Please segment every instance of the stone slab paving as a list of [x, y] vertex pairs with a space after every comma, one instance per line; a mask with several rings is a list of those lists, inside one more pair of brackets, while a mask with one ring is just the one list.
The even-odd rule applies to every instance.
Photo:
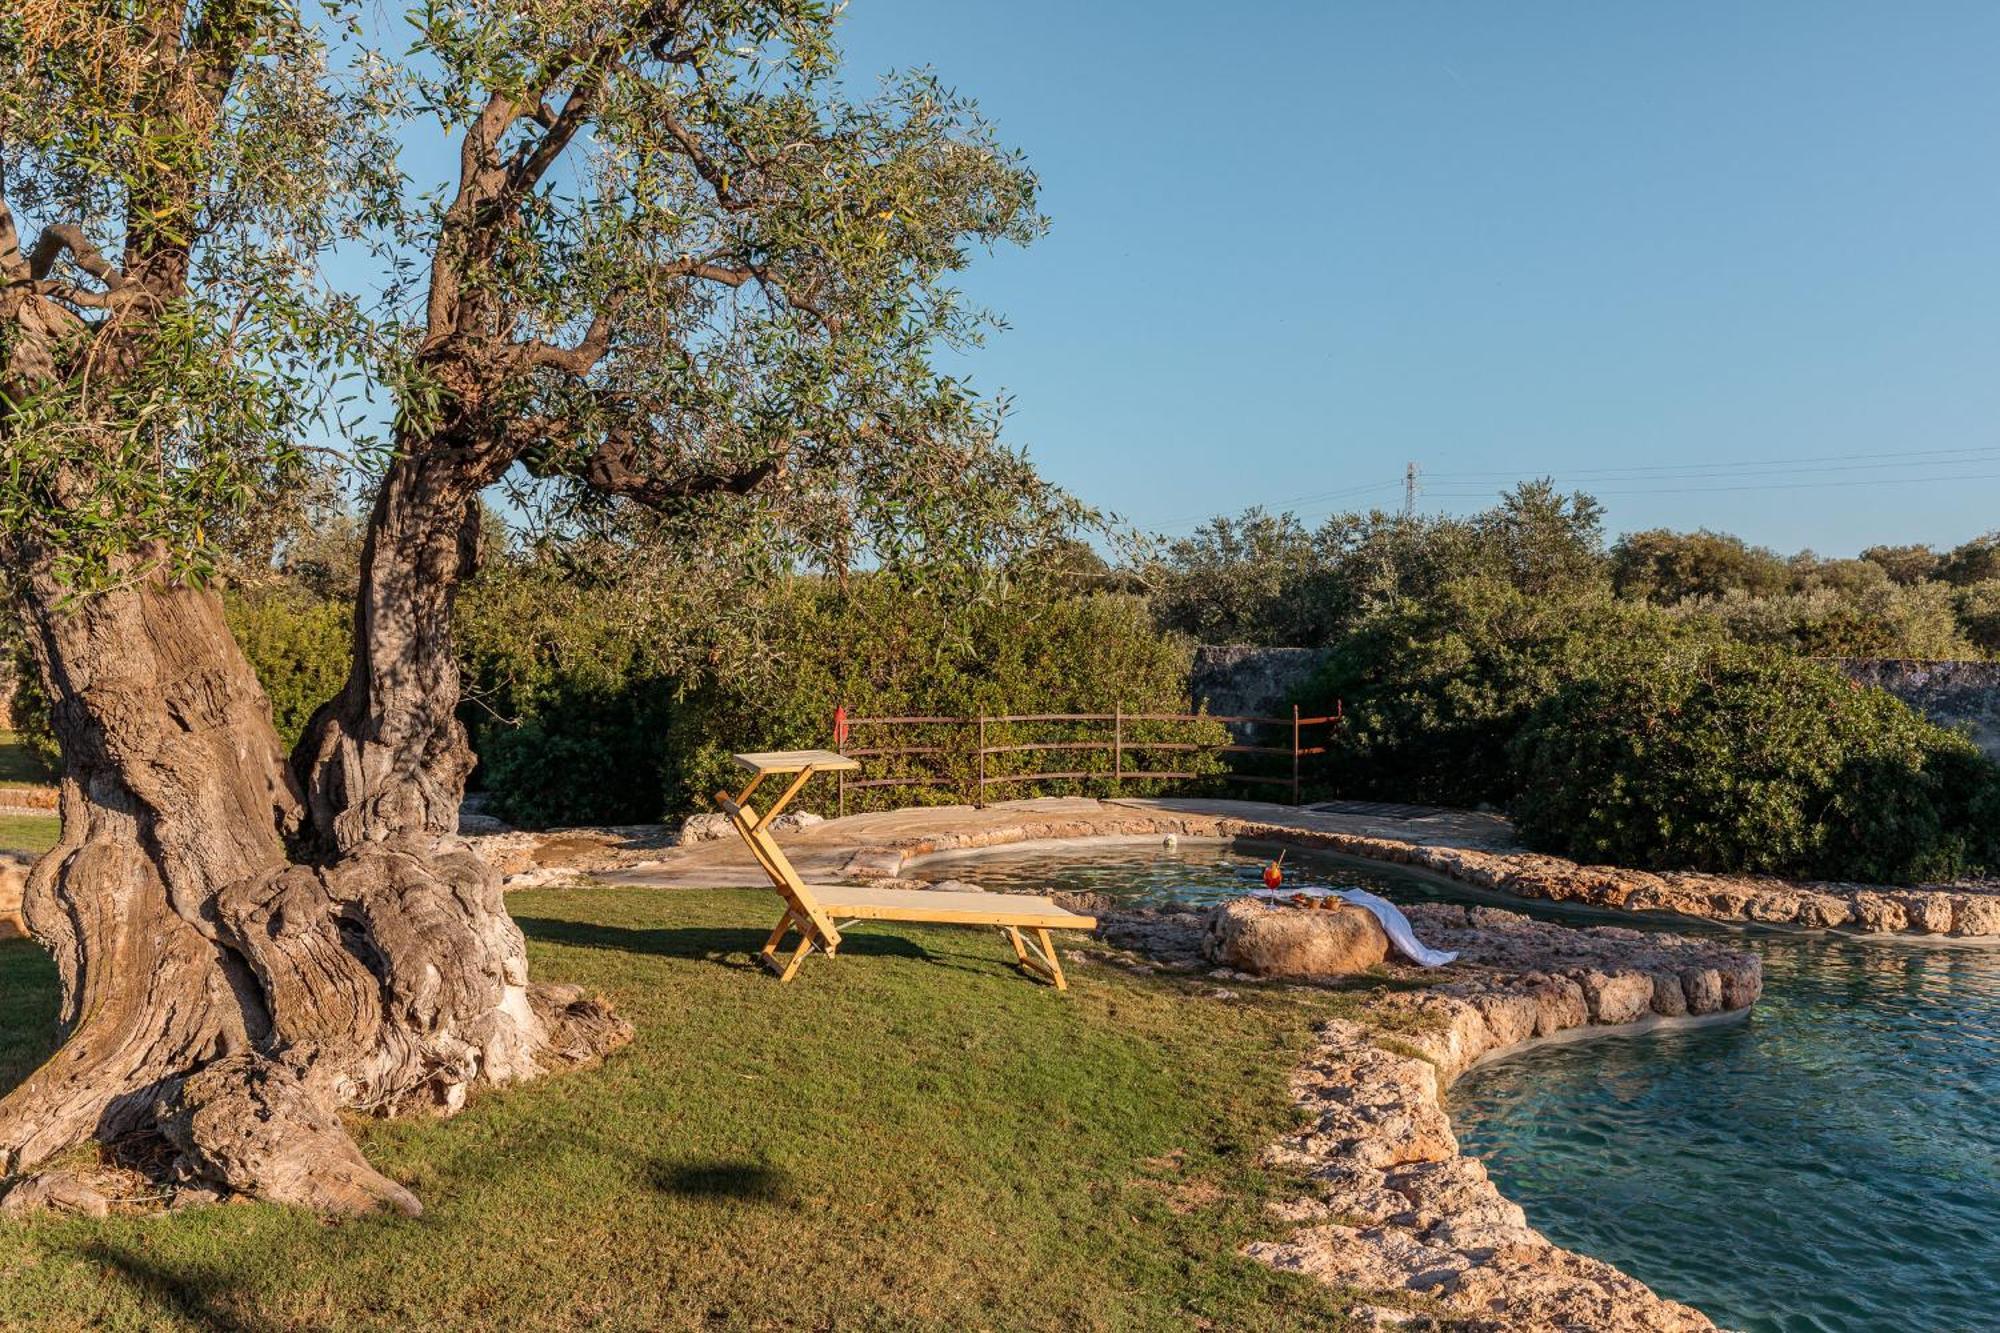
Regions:
[[[1236, 821], [1281, 830], [1409, 841], [1421, 845], [1500, 849], [1514, 846], [1512, 831], [1500, 817], [1440, 810], [1421, 820], [1317, 812], [1278, 804], [1227, 800], [1044, 798], [976, 807], [960, 805], [917, 808], [849, 816], [776, 837], [781, 847], [806, 880], [837, 881], [862, 870], [862, 877], [882, 877], [936, 853], [1041, 841], [1128, 836], [1238, 836], [1217, 831], [1222, 821]], [[592, 873], [608, 883], [693, 888], [753, 886], [764, 883], [760, 869], [740, 840], [732, 836], [673, 848], [625, 866]]]

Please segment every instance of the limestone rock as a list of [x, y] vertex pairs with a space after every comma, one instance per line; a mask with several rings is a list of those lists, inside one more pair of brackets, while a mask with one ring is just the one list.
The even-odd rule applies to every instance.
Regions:
[[900, 875], [904, 859], [904, 853], [895, 847], [885, 848], [864, 848], [855, 852], [843, 865], [841, 872], [843, 878], [851, 880], [878, 880], [895, 878]]
[[1903, 908], [1907, 918], [1909, 931], [1928, 934], [1945, 934], [1950, 931], [1952, 922], [1952, 902], [1950, 896], [1938, 893], [1913, 891], [1891, 895]]
[[1103, 907], [1093, 910], [1058, 899], [1068, 909], [1098, 916], [1097, 937], [1112, 947], [1134, 951], [1176, 967], [1198, 964], [1203, 958], [1205, 916], [1202, 912], [1151, 909], [1119, 910]]
[[1951, 932], [1954, 936], [2000, 936], [2000, 893], [1956, 894], [1952, 897], [1953, 913]]
[[1374, 915], [1359, 907], [1307, 908], [1239, 898], [1210, 910], [1205, 925], [1204, 953], [1209, 960], [1260, 977], [1318, 978], [1353, 974], [1384, 962], [1390, 943]]
[[1651, 977], [1641, 972], [1623, 970], [1609, 974], [1588, 968], [1578, 976], [1592, 1022], [1613, 1025], [1636, 1022], [1650, 1012], [1655, 988]]
[[695, 844], [732, 836], [733, 830], [727, 814], [712, 812], [689, 816], [682, 824], [679, 833], [679, 841], [683, 844]]
[[1055, 891], [1047, 896], [1058, 905], [1069, 911], [1083, 915], [1102, 918], [1120, 909], [1122, 901], [1110, 894], [1087, 890]]
[[[773, 830], [787, 832], [795, 832], [809, 829], [826, 822], [823, 816], [804, 810], [791, 810], [780, 815], [770, 824]], [[729, 831], [725, 823], [725, 832]]]

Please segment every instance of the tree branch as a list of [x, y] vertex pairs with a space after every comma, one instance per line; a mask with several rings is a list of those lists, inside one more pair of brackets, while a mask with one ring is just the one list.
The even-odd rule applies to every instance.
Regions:
[[708, 153], [694, 134], [672, 116], [661, 114], [662, 125], [679, 146], [696, 172], [712, 189], [719, 205], [727, 212], [746, 212], [757, 206], [757, 201], [738, 196], [733, 192], [729, 175]]
[[[634, 49], [647, 28], [661, 28], [657, 43], [675, 30], [686, 0], [663, 0], [593, 43], [568, 48], [549, 60], [518, 99], [495, 92], [467, 132], [462, 146], [459, 189], [448, 209], [434, 258], [427, 312], [428, 335], [433, 339], [468, 331], [458, 297], [463, 285], [460, 270], [489, 255], [505, 222], [591, 120], [611, 71]], [[525, 119], [541, 127], [543, 134], [516, 150], [504, 163], [499, 157], [500, 143], [514, 124]], [[560, 112], [547, 105], [549, 91], [580, 65], [582, 69]]]
[[102, 283], [109, 292], [117, 292], [125, 286], [124, 276], [87, 237], [79, 226], [72, 224], [55, 224], [44, 229], [28, 258], [30, 276], [38, 281], [48, 277], [62, 253], [68, 250], [79, 268]]
[[630, 417], [613, 423], [590, 452], [580, 457], [548, 444], [570, 432], [571, 424], [547, 418], [525, 418], [515, 421], [515, 434], [523, 441], [518, 459], [531, 474], [540, 478], [569, 477], [604, 495], [622, 496], [656, 509], [703, 496], [718, 494], [746, 495], [785, 469], [786, 457], [782, 452], [749, 466], [664, 477], [649, 467], [642, 455], [641, 439]]
[[629, 444], [609, 439], [595, 451], [575, 474], [591, 488], [602, 493], [623, 496], [651, 507], [664, 507], [674, 503], [712, 494], [746, 495], [781, 470], [782, 460], [774, 458], [736, 471], [703, 473], [674, 478], [654, 476], [635, 466], [636, 452]]
[[609, 350], [613, 316], [609, 310], [600, 310], [593, 318], [591, 325], [578, 342], [569, 347], [561, 347], [539, 341], [530, 342], [524, 346], [528, 366], [555, 369], [580, 378], [588, 374]]
[[[565, 347], [537, 340], [523, 344], [526, 366], [554, 369], [579, 377], [587, 375], [608, 353], [616, 315], [615, 295], [596, 313], [588, 330], [575, 344]], [[650, 267], [648, 271], [652, 276], [666, 278], [691, 277], [738, 289], [754, 280], [765, 285], [770, 281], [768, 273], [758, 265], [728, 265], [713, 256], [700, 259], [689, 257]]]
[[[542, 135], [531, 144], [521, 145], [504, 169], [504, 181], [488, 207], [496, 214], [505, 211], [527, 195], [568, 147], [576, 135], [595, 113], [598, 100], [609, 74], [608, 63], [590, 68], [586, 80], [571, 92], [559, 113], [546, 123]], [[538, 106], [534, 119], [543, 124], [542, 114], [548, 110], [545, 105]]]

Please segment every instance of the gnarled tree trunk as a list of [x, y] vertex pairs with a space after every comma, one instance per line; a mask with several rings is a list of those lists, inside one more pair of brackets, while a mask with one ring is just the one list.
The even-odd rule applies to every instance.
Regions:
[[0, 1170], [18, 1173], [81, 1140], [157, 1131], [176, 1149], [178, 1173], [259, 1197], [345, 1212], [383, 1206], [417, 1212], [416, 1198], [370, 1168], [339, 1124], [340, 1109], [456, 1111], [473, 1087], [529, 1079], [552, 1065], [587, 1060], [624, 1041], [630, 1029], [572, 988], [529, 986], [522, 935], [506, 913], [496, 877], [456, 835], [457, 808], [472, 758], [454, 712], [459, 690], [447, 626], [453, 589], [470, 567], [478, 479], [404, 462], [393, 471], [374, 513], [357, 616], [354, 672], [343, 694], [320, 712], [294, 760], [283, 755], [261, 690], [212, 592], [171, 585], [135, 567], [129, 585], [72, 603], [30, 551], [23, 606], [64, 751], [62, 842], [34, 868], [23, 906], [29, 928], [57, 957], [68, 1040], [52, 1060], [0, 1101]]

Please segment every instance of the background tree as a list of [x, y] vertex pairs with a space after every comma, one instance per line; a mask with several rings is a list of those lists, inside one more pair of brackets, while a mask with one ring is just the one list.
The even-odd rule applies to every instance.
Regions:
[[1430, 599], [1455, 580], [1478, 577], [1496, 580], [1530, 593], [1562, 593], [1603, 582], [1602, 508], [1585, 494], [1561, 495], [1548, 481], [1528, 481], [1502, 493], [1493, 507], [1469, 516], [1346, 513], [1329, 516], [1317, 530], [1308, 530], [1295, 516], [1252, 509], [1236, 518], [1219, 517], [1160, 549], [1140, 569], [1161, 627], [1207, 642], [1322, 647], [1363, 625], [1370, 617], [1413, 601]]
[[1784, 591], [1792, 580], [1785, 559], [1767, 548], [1753, 546], [1736, 537], [1703, 529], [1689, 534], [1657, 529], [1626, 534], [1612, 546], [1610, 556], [1612, 585], [1620, 596], [1669, 605], [1685, 599], [1718, 598], [1735, 591], [1757, 596]]
[[1873, 545], [1860, 553], [1860, 559], [1880, 565], [1894, 582], [1907, 585], [1926, 581], [1935, 577], [1940, 560], [1936, 551], [1927, 544]]
[[2000, 579], [2000, 532], [1986, 534], [1958, 546], [1939, 559], [1935, 576], [1945, 582], [1961, 586]]
[[[874, 557], [886, 568], [1033, 542], [1076, 516], [994, 437], [994, 418], [928, 356], [979, 328], [946, 283], [973, 243], [1029, 239], [1039, 228], [1032, 177], [998, 147], [970, 108], [924, 77], [852, 101], [837, 85], [831, 7], [812, 0], [480, 0], [416, 8], [417, 49], [400, 64], [373, 55], [357, 12], [304, 16], [283, 0], [34, 0], [0, 22], [4, 391], [0, 535], [63, 751], [63, 842], [36, 867], [23, 910], [64, 977], [65, 1048], [0, 1103], [0, 1164], [18, 1173], [87, 1136], [163, 1135], [181, 1176], [330, 1210], [418, 1204], [359, 1157], [336, 1112], [458, 1108], [470, 1090], [596, 1055], [623, 1036], [603, 1007], [563, 988], [529, 986], [523, 945], [490, 872], [454, 836], [469, 765], [449, 628], [454, 593], [478, 561], [481, 493], [504, 478], [556, 528], [624, 551], [680, 533], [768, 535], [773, 561]], [[336, 366], [363, 358], [394, 409], [386, 439], [333, 431], [372, 479], [347, 678], [288, 757], [207, 576], [262, 497], [297, 491], [335, 410]], [[456, 142], [456, 176], [433, 192], [400, 177], [395, 134], [415, 115]], [[378, 260], [379, 316], [324, 281], [319, 263], [336, 244]], [[633, 501], [665, 516], [638, 524]]]

